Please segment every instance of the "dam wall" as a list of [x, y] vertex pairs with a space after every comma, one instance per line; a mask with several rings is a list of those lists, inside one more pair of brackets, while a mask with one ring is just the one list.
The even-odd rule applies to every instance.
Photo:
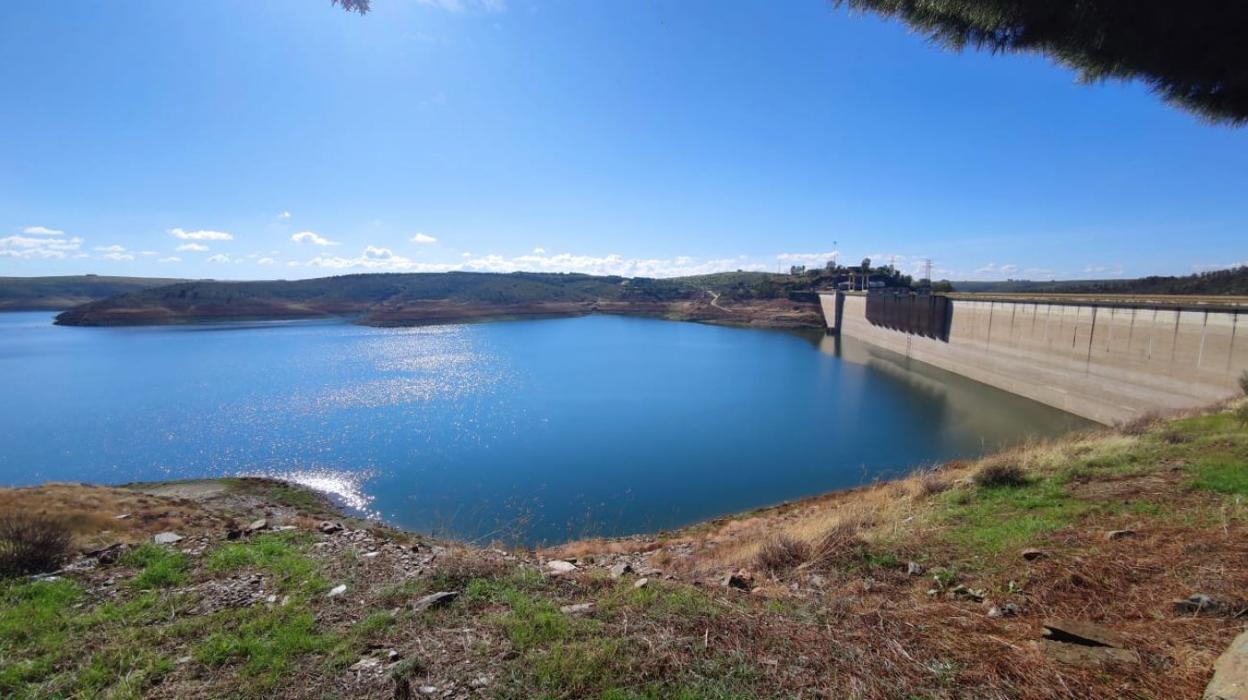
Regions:
[[1237, 377], [1248, 368], [1248, 306], [1102, 302], [1091, 300], [1069, 301], [950, 297], [947, 313], [947, 339], [914, 332], [883, 323], [869, 314], [867, 293], [823, 293], [821, 301], [830, 330], [1104, 424], [1127, 421], [1153, 411], [1163, 412], [1199, 407], [1240, 394]]

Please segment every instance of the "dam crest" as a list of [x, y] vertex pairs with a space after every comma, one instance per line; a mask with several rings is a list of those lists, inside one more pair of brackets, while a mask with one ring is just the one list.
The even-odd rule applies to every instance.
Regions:
[[870, 292], [825, 292], [819, 296], [828, 330], [1107, 425], [1129, 421], [1151, 412], [1168, 412], [1201, 407], [1239, 394], [1238, 378], [1248, 367], [1248, 300], [1201, 300], [1180, 305], [1171, 299], [1134, 298], [1127, 300], [1102, 297], [954, 294], [929, 296], [875, 289]]

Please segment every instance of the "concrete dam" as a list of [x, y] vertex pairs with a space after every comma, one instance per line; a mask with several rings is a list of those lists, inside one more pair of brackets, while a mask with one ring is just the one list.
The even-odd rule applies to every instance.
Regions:
[[959, 294], [939, 295], [896, 294], [886, 291], [821, 293], [821, 304], [829, 331], [849, 337], [1104, 424], [1125, 422], [1151, 412], [1166, 412], [1202, 406], [1240, 394], [1238, 379], [1248, 367], [1248, 301], [1240, 299], [1209, 300], [1193, 303], [1134, 298]]

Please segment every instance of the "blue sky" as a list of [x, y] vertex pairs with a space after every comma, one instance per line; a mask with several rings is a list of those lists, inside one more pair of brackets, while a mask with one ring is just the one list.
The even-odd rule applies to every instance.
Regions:
[[930, 256], [939, 276], [960, 279], [1104, 277], [1183, 273], [1248, 261], [1248, 131], [1209, 125], [1157, 101], [1137, 84], [1076, 85], [1073, 75], [1042, 58], [944, 52], [896, 24], [836, 9], [823, 0], [653, 0], [610, 2], [567, 0], [378, 0], [364, 18], [316, 0], [134, 0], [126, 2], [0, 3], [0, 276], [85, 273], [230, 278], [293, 278], [375, 270], [564, 270], [661, 276], [724, 269], [772, 269], [822, 261], [838, 249], [842, 260], [893, 259], [906, 270]]

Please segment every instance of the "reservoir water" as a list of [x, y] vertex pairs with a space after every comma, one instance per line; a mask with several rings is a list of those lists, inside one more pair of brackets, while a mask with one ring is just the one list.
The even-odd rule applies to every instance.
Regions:
[[1049, 436], [1086, 425], [1081, 418], [847, 341], [809, 335], [610, 316], [400, 329], [369, 328], [341, 322], [301, 322], [134, 328], [53, 327], [50, 313], [0, 313], [0, 485], [26, 485], [54, 479], [105, 483], [246, 474], [279, 476], [327, 490], [352, 507], [419, 531], [476, 539], [546, 543], [577, 537], [651, 531], [899, 474], [921, 465], [978, 454], [1034, 436]]

